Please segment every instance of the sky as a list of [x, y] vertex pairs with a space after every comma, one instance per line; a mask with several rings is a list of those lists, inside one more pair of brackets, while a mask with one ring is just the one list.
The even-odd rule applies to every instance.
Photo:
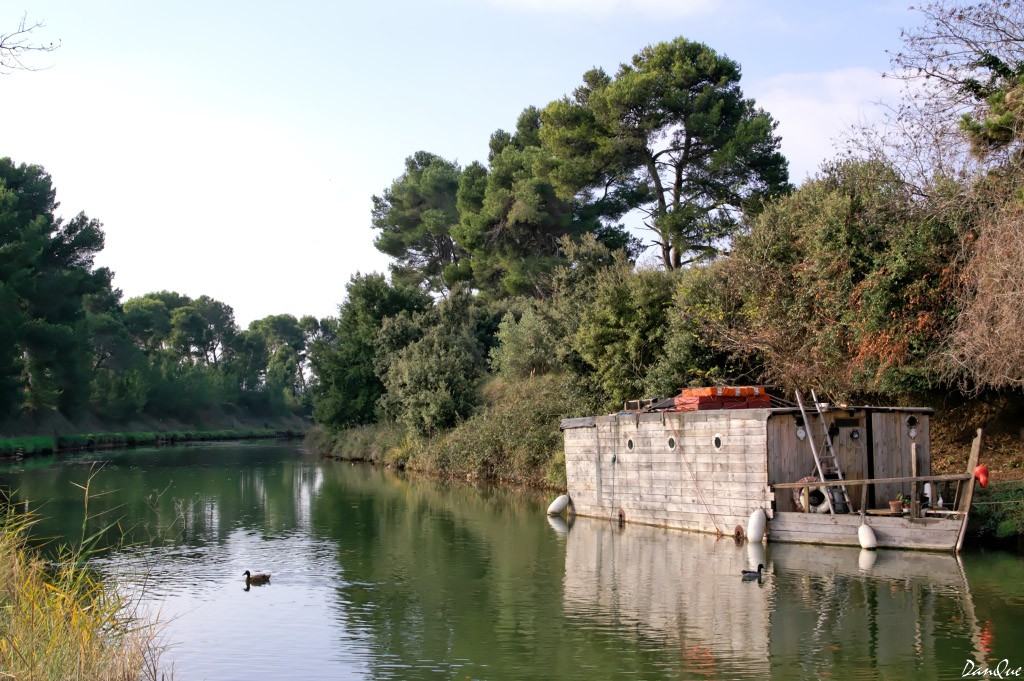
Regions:
[[570, 94], [586, 71], [598, 65], [611, 73], [645, 46], [677, 37], [703, 42], [742, 65], [742, 91], [775, 117], [793, 182], [799, 184], [837, 154], [834, 142], [851, 125], [872, 122], [879, 114], [878, 102], [896, 99], [897, 84], [880, 76], [889, 67], [888, 52], [900, 49], [900, 31], [920, 22], [906, 1], [764, 0], [379, 0], [372, 2], [213, 0], [145, 3], [134, 0], [5, 0], [0, 7], [0, 34], [14, 29], [22, 17], [45, 24], [34, 32], [40, 42], [59, 42], [59, 49], [31, 60], [38, 70], [0, 74], [0, 157], [43, 166], [52, 176], [65, 219], [82, 212], [102, 222], [107, 242], [96, 264], [111, 268], [125, 299], [160, 290], [210, 296], [233, 307], [239, 326], [272, 314], [335, 316], [349, 280], [356, 273], [387, 272], [388, 258], [374, 249], [370, 202], [402, 174], [405, 157], [424, 149], [458, 163], [485, 162], [491, 132], [513, 129], [520, 111]]

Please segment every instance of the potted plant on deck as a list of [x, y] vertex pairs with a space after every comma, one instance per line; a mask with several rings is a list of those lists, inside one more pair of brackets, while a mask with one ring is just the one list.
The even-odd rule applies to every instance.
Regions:
[[894, 499], [890, 501], [890, 511], [894, 513], [902, 513], [905, 507], [908, 507], [910, 503], [910, 499], [909, 495], [903, 494], [901, 493]]

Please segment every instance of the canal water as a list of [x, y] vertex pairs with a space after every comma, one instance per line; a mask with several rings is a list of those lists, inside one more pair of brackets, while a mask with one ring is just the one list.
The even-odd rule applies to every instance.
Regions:
[[[730, 539], [584, 519], [546, 518], [544, 495], [461, 484], [440, 484], [365, 465], [323, 460], [290, 445], [233, 444], [141, 449], [34, 460], [0, 466], [0, 482], [41, 517], [36, 536], [70, 544], [108, 527], [95, 566], [142, 599], [164, 624], [165, 663], [179, 680], [340, 679], [953, 679], [1001, 670], [1006, 679], [1024, 663], [1024, 559], [1006, 553], [969, 553], [963, 556], [786, 545], [737, 545]], [[272, 572], [270, 585], [246, 588], [242, 572]], [[741, 569], [767, 565], [763, 580], [743, 581]], [[90, 489], [87, 512], [81, 486]]]

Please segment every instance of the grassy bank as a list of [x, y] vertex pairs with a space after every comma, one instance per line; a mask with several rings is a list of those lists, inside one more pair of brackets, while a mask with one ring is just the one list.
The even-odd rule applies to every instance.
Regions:
[[304, 435], [303, 431], [295, 429], [254, 429], [224, 430], [197, 430], [162, 432], [149, 431], [139, 432], [116, 432], [24, 437], [12, 438], [0, 438], [0, 457], [39, 455], [81, 450], [208, 441], [276, 438], [283, 437], [300, 437]]
[[566, 408], [566, 389], [562, 378], [555, 376], [540, 376], [510, 384], [500, 379], [492, 379], [483, 389], [484, 402], [478, 412], [447, 433], [431, 439], [413, 437], [398, 425], [386, 424], [359, 427], [336, 433], [315, 428], [306, 440], [311, 450], [341, 459], [373, 461], [443, 478], [486, 479], [514, 485], [565, 488], [565, 476], [561, 434], [557, 428]]
[[0, 677], [29, 681], [59, 679], [90, 679], [100, 681], [131, 681], [159, 678], [157, 628], [150, 619], [137, 616], [135, 603], [126, 601], [117, 591], [84, 566], [79, 556], [69, 553], [55, 563], [44, 562], [26, 543], [31, 520], [19, 515], [4, 501], [0, 501], [4, 508], [0, 513]]

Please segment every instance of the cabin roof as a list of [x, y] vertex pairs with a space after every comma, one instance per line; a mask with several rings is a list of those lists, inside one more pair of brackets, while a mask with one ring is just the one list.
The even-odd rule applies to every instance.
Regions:
[[[831, 405], [823, 409], [823, 413], [847, 412], [852, 413], [860, 411], [871, 413], [875, 412], [890, 413], [915, 413], [930, 416], [934, 414], [934, 409], [925, 407], [889, 407], [866, 405]], [[579, 428], [591, 428], [596, 427], [596, 416], [591, 416], [575, 418], [567, 418], [562, 420], [559, 427], [560, 431]], [[767, 411], [769, 418], [775, 414], [799, 414], [801, 410], [797, 407], [778, 407], [776, 408], [760, 409], [756, 411]], [[660, 413], [665, 410], [650, 410], [648, 411], [621, 411], [606, 416], [628, 416]], [[694, 412], [673, 411], [668, 413], [732, 413], [746, 411], [741, 409], [731, 409]], [[809, 414], [817, 412], [804, 408]]]

